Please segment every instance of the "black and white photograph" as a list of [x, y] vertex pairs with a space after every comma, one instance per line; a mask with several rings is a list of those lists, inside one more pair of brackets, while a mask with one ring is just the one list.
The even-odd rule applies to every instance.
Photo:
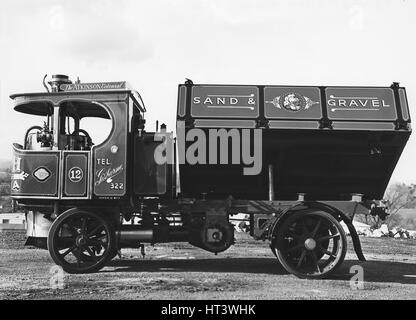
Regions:
[[0, 18], [0, 301], [63, 300], [67, 301], [102, 300], [146, 302], [150, 312], [161, 319], [254, 318], [267, 315], [265, 301], [277, 307], [282, 300], [359, 301], [416, 300], [416, 143], [411, 118], [416, 115], [416, 2], [408, 0], [278, 0], [274, 1], [234, 0], [71, 0], [2, 0]]

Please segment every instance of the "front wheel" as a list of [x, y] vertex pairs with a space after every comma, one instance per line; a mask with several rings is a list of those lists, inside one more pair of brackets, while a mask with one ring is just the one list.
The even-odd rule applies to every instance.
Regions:
[[59, 216], [53, 223], [49, 232], [48, 239], [48, 249], [54, 262], [62, 267], [67, 273], [84, 273], [95, 272], [102, 268], [112, 255], [115, 247], [115, 231], [108, 219], [101, 215], [91, 212], [75, 209], [70, 209]]
[[346, 255], [347, 243], [346, 237], [343, 229], [339, 222], [333, 216], [328, 213], [320, 211], [294, 213], [290, 216], [279, 226], [272, 244], [275, 250], [278, 259], [285, 269], [289, 272], [301, 278], [324, 278], [337, 269], [342, 263]]

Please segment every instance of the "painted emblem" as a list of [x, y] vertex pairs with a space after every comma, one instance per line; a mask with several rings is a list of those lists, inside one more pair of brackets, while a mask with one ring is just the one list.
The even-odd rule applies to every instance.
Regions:
[[271, 101], [266, 101], [266, 103], [272, 103], [275, 107], [280, 109], [284, 109], [291, 112], [298, 112], [302, 110], [306, 110], [314, 105], [319, 103], [312, 100], [308, 97], [300, 95], [301, 94], [291, 92], [291, 93], [276, 97]]
[[73, 167], [69, 170], [68, 174], [69, 180], [74, 183], [80, 182], [83, 178], [83, 171], [81, 168], [77, 167]]
[[15, 180], [20, 180], [24, 181], [29, 175], [29, 174], [24, 172], [23, 170], [21, 173], [16, 173], [12, 174], [12, 179]]
[[40, 167], [34, 171], [33, 175], [38, 181], [43, 182], [47, 180], [50, 176], [51, 174], [49, 170], [43, 167]]

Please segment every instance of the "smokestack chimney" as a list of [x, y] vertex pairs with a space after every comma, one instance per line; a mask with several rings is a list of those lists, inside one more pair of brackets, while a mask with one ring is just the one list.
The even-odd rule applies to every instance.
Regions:
[[70, 84], [72, 83], [67, 75], [62, 75], [58, 74], [56, 75], [52, 75], [52, 77], [51, 81], [48, 82], [51, 87], [52, 92], [55, 92], [64, 91], [60, 89], [60, 85], [63, 84]]

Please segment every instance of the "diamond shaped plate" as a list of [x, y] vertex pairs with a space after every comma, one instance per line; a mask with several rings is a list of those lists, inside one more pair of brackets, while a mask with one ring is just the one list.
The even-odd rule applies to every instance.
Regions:
[[35, 172], [33, 174], [35, 178], [42, 182], [45, 181], [50, 177], [51, 173], [46, 168], [42, 167], [35, 170]]

